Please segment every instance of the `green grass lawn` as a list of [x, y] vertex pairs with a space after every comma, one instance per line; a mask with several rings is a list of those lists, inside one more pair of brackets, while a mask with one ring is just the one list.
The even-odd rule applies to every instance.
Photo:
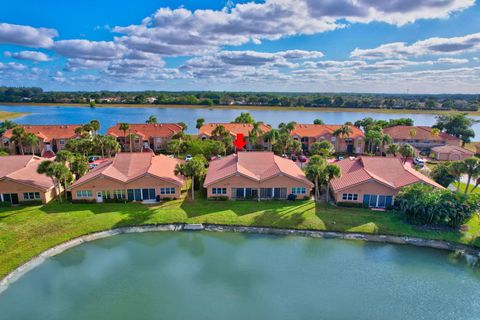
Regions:
[[404, 235], [453, 241], [480, 247], [480, 220], [477, 215], [468, 222], [468, 231], [423, 231], [404, 223], [400, 214], [392, 212], [378, 212], [364, 209], [344, 208], [322, 205], [317, 206], [313, 201], [298, 201], [294, 202], [284, 201], [246, 202], [236, 201], [216, 202], [208, 201], [199, 194], [194, 202], [190, 200], [176, 200], [153, 206], [146, 206], [134, 203], [122, 204], [87, 204], [53, 203], [43, 206], [8, 208], [0, 208], [0, 278], [31, 258], [49, 248], [73, 238], [93, 232], [124, 226], [181, 222], [196, 223], [209, 223], [254, 226], [268, 226], [290, 228], [372, 233], [396, 235]]
[[[472, 181], [469, 186], [469, 193], [473, 191], [473, 193], [480, 193], [480, 186], [478, 187], [474, 190], [473, 189], [475, 184], [475, 180], [474, 182], [472, 178]], [[466, 188], [466, 183], [460, 182], [460, 188], [459, 188], [461, 192], [464, 192]], [[454, 181], [453, 186], [456, 188], [458, 184], [459, 183], [455, 182]]]

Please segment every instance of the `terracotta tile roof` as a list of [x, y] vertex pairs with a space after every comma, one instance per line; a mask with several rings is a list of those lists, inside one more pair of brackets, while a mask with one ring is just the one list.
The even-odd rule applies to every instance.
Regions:
[[0, 179], [9, 179], [24, 184], [30, 185], [34, 187], [46, 190], [54, 187], [52, 179], [43, 174], [36, 173], [39, 164], [46, 159], [35, 156], [27, 155], [13, 155], [11, 156], [6, 156], [0, 157]]
[[[291, 133], [292, 136], [297, 135], [301, 137], [311, 137], [318, 138], [322, 136], [332, 136], [334, 131], [340, 128], [342, 125], [328, 125], [306, 124], [297, 124], [294, 129]], [[364, 137], [364, 133], [358, 128], [354, 126], [349, 126], [353, 132], [348, 137], [354, 139]]]
[[[225, 127], [225, 128], [232, 136], [236, 137], [238, 133], [242, 134], [246, 137], [248, 137], [249, 132], [252, 130], [253, 126], [252, 124], [232, 123], [207, 123], [200, 128], [198, 132], [199, 136], [203, 135], [210, 136], [212, 135], [212, 131], [217, 127], [221, 125]], [[270, 125], [260, 124], [260, 128], [263, 133], [269, 132], [271, 129]]]
[[[128, 136], [129, 132], [133, 134], [137, 135], [144, 139], [147, 139], [153, 137], [159, 137], [168, 138], [182, 131], [182, 127], [180, 125], [173, 123], [159, 123], [157, 124], [129, 124], [129, 131], [126, 132]], [[124, 137], [124, 132], [120, 128], [119, 124], [108, 129], [107, 134], [116, 137]]]
[[432, 148], [431, 151], [438, 153], [448, 153], [467, 154], [472, 156], [476, 153], [474, 152], [466, 149], [459, 146], [451, 145], [446, 145], [444, 146], [440, 146]]
[[129, 182], [144, 175], [148, 174], [180, 186], [183, 185], [183, 177], [174, 175], [175, 166], [182, 161], [162, 155], [155, 156], [152, 152], [141, 152], [139, 153], [117, 153], [115, 158], [101, 164], [76, 181], [70, 188], [75, 187], [100, 176], [107, 177], [125, 183]]
[[408, 167], [408, 164], [404, 166], [399, 158], [373, 157], [368, 157], [365, 156], [353, 159], [345, 159], [335, 163], [341, 169], [341, 177], [336, 179], [332, 180], [331, 185], [333, 190], [337, 191], [361, 183], [371, 180], [375, 180], [393, 189], [397, 189], [414, 183], [423, 182], [439, 188], [443, 187], [414, 169]]
[[263, 181], [281, 174], [300, 181], [308, 185], [314, 186], [305, 176], [303, 172], [293, 161], [274, 155], [273, 152], [239, 152], [238, 154], [234, 154], [221, 159], [210, 162], [210, 164], [204, 184], [205, 187], [225, 178], [237, 174], [239, 174], [258, 182]]
[[[75, 129], [81, 127], [81, 125], [19, 125], [25, 129], [26, 133], [31, 133], [35, 134], [38, 138], [44, 142], [50, 142], [54, 139], [68, 139], [76, 137]], [[10, 129], [5, 132], [3, 136], [9, 139], [13, 136], [13, 129]]]
[[[450, 135], [446, 133], [442, 132], [437, 136], [432, 133], [432, 128], [427, 126], [395, 126], [389, 127], [384, 129], [383, 131], [394, 139], [411, 140], [409, 139], [418, 140], [441, 141], [450, 140], [454, 140], [461, 141], [457, 137]], [[413, 138], [410, 136], [410, 132], [412, 129], [416, 129], [416, 134]]]

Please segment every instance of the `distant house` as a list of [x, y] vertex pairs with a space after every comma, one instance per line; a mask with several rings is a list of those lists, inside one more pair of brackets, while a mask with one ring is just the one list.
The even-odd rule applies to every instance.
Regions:
[[71, 191], [73, 200], [82, 200], [102, 202], [108, 199], [114, 199], [134, 201], [156, 201], [157, 198], [179, 198], [184, 181], [183, 177], [174, 175], [175, 166], [180, 162], [180, 160], [161, 155], [155, 155], [149, 151], [142, 153], [117, 153], [113, 159], [101, 164], [71, 185], [68, 190]]
[[432, 132], [433, 128], [425, 126], [395, 126], [386, 128], [382, 131], [391, 137], [396, 144], [409, 144], [421, 151], [430, 152], [430, 149], [434, 147], [447, 145], [460, 146], [462, 142], [460, 139], [452, 135], [442, 132], [436, 135]]
[[434, 155], [434, 159], [441, 161], [454, 161], [463, 160], [470, 157], [474, 156], [474, 152], [466, 149], [459, 146], [449, 145], [441, 146], [432, 148], [431, 151]]
[[247, 143], [246, 148], [249, 150], [253, 149], [256, 145], [260, 145], [264, 149], [268, 149], [269, 143], [263, 137], [264, 134], [271, 131], [271, 126], [261, 123], [259, 127], [261, 132], [258, 136], [257, 141], [251, 142], [249, 138], [249, 134], [253, 128], [253, 124], [233, 123], [207, 123], [200, 128], [198, 132], [198, 137], [203, 140], [208, 139], [214, 138], [212, 133], [218, 126], [223, 126], [230, 135], [236, 140], [237, 134], [243, 134], [245, 142]]
[[57, 195], [52, 179], [43, 174], [36, 173], [39, 164], [46, 159], [30, 155], [12, 155], [0, 157], [0, 202], [9, 202], [13, 204], [19, 204], [20, 202], [37, 201], [41, 201], [46, 204]]
[[384, 208], [392, 205], [395, 197], [402, 187], [418, 183], [424, 183], [436, 187], [443, 188], [439, 184], [410, 167], [410, 164], [403, 165], [399, 158], [371, 157], [363, 156], [358, 158], [341, 160], [335, 163], [341, 169], [341, 177], [331, 181], [330, 188], [336, 202], [350, 202], [362, 204], [367, 207], [371, 207]]
[[180, 125], [173, 123], [160, 123], [156, 124], [129, 124], [129, 129], [124, 133], [120, 128], [120, 123], [108, 129], [107, 134], [108, 135], [115, 137], [122, 147], [122, 151], [130, 151], [130, 140], [128, 136], [132, 134], [132, 152], [150, 151], [151, 150], [157, 152], [165, 149], [167, 144], [172, 138], [176, 134], [182, 131], [182, 127]]
[[[57, 151], [65, 149], [67, 142], [71, 139], [77, 138], [78, 134], [74, 131], [82, 125], [20, 125], [24, 129], [26, 133], [34, 133], [39, 139], [39, 143], [35, 150], [35, 152], [39, 154], [43, 157], [49, 158], [54, 156]], [[20, 154], [19, 146], [14, 143], [11, 139], [13, 135], [13, 129], [9, 129], [2, 135], [2, 143], [5, 148], [8, 149], [11, 154]], [[31, 147], [24, 147], [24, 153], [30, 153]]]
[[209, 198], [214, 197], [226, 197], [229, 199], [255, 199], [259, 200], [280, 199], [286, 199], [290, 194], [294, 194], [300, 199], [310, 196], [313, 185], [305, 176], [302, 170], [292, 161], [275, 155], [271, 152], [241, 152], [211, 162], [208, 171], [204, 184]]
[[354, 126], [349, 126], [352, 132], [347, 136], [335, 136], [334, 133], [337, 129], [341, 128], [341, 125], [328, 125], [306, 124], [297, 124], [291, 132], [291, 136], [296, 140], [299, 140], [302, 144], [302, 150], [310, 150], [310, 148], [313, 143], [325, 140], [329, 142], [334, 146], [336, 151], [351, 154], [361, 154], [364, 152], [365, 142], [365, 137], [363, 132], [358, 128]]

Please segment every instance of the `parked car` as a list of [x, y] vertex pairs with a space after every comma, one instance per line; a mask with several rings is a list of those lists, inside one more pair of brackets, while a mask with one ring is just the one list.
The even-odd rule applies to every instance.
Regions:
[[425, 165], [425, 160], [422, 159], [417, 157], [417, 159], [416, 157], [413, 161], [413, 163], [416, 165], [420, 167], [424, 167]]
[[190, 155], [186, 155], [185, 160], [185, 161], [189, 161], [192, 160], [192, 155], [188, 154]]
[[344, 160], [344, 157], [343, 156], [339, 156], [338, 155], [337, 160]]
[[108, 159], [98, 159], [93, 161], [88, 164], [89, 165], [89, 169], [92, 169], [96, 167], [102, 163], [108, 161]]
[[307, 157], [305, 155], [301, 155], [299, 158], [299, 161], [303, 163], [307, 162]]
[[93, 155], [94, 156], [89, 156], [88, 158], [88, 162], [91, 163], [92, 163], [101, 159], [101, 156]]
[[292, 161], [296, 162], [298, 159], [296, 155], [292, 155], [291, 158]]

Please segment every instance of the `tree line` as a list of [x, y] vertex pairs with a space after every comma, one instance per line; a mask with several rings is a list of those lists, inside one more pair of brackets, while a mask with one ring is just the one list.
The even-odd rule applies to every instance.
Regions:
[[207, 106], [220, 105], [272, 106], [281, 107], [367, 108], [386, 109], [431, 110], [444, 110], [477, 111], [480, 103], [480, 96], [463, 94], [449, 95], [414, 95], [333, 93], [284, 93], [262, 92], [225, 92], [193, 91], [172, 92], [152, 91], [131, 92], [109, 91], [83, 92], [72, 92], [44, 91], [40, 88], [8, 87], [0, 87], [0, 102], [65, 103], [75, 103], [88, 104], [93, 107], [97, 104], [147, 104], [170, 105], [203, 105]]

